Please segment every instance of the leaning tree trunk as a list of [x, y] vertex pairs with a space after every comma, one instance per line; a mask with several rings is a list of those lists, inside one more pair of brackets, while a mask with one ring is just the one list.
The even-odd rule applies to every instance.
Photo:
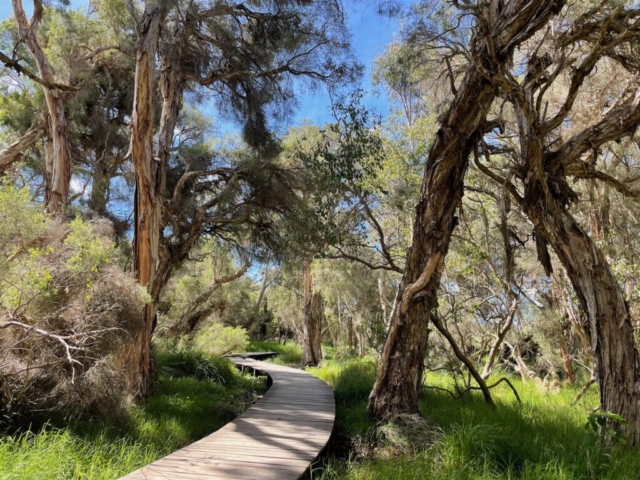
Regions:
[[324, 314], [324, 306], [322, 296], [319, 292], [313, 293], [313, 277], [311, 271], [311, 258], [304, 259], [302, 275], [303, 277], [304, 302], [303, 352], [301, 364], [305, 366], [318, 366], [322, 359], [321, 345], [322, 329], [322, 325]]
[[[60, 89], [43, 86], [45, 98], [49, 115], [49, 132], [52, 142], [52, 169], [49, 183], [45, 189], [47, 193], [45, 198], [46, 208], [49, 213], [56, 215], [63, 214], [66, 208], [71, 177], [71, 160], [68, 123], [66, 118], [64, 101]], [[55, 74], [37, 38], [37, 28], [43, 14], [42, 2], [34, 2], [34, 11], [31, 22], [28, 21], [21, 0], [12, 0], [13, 8], [20, 35], [33, 57], [41, 77], [46, 82], [51, 85], [56, 85]]]
[[543, 27], [565, 2], [561, 0], [514, 0], [505, 5], [501, 1], [492, 0], [484, 5], [477, 4], [482, 11], [487, 38], [476, 37], [471, 41], [474, 63], [469, 66], [450, 108], [443, 120], [426, 162], [419, 201], [417, 206], [411, 247], [408, 252], [405, 271], [396, 295], [388, 335], [379, 364], [377, 378], [368, 403], [368, 414], [376, 420], [400, 414], [419, 414], [418, 389], [422, 379], [423, 363], [426, 352], [429, 314], [437, 305], [437, 291], [445, 258], [457, 219], [454, 214], [463, 196], [463, 182], [471, 151], [484, 131], [485, 119], [497, 94], [486, 75], [498, 67], [495, 60], [509, 64], [515, 48]]
[[493, 90], [476, 68], [471, 67], [465, 76], [450, 110], [439, 131], [426, 163], [419, 203], [417, 204], [412, 244], [408, 252], [404, 276], [398, 289], [390, 319], [389, 331], [381, 357], [376, 381], [369, 400], [368, 411], [373, 418], [380, 419], [398, 414], [419, 414], [418, 389], [422, 379], [424, 358], [426, 354], [429, 312], [437, 307], [437, 292], [444, 260], [457, 219], [454, 215], [463, 195], [463, 181], [473, 143], [472, 137], [483, 122], [494, 98]]
[[522, 205], [538, 230], [553, 248], [564, 267], [582, 306], [588, 317], [591, 345], [596, 361], [601, 406], [602, 410], [616, 413], [624, 417], [631, 425], [626, 433], [630, 444], [640, 444], [640, 361], [629, 311], [620, 287], [604, 256], [593, 240], [567, 211], [556, 200], [553, 209], [555, 216], [548, 210], [549, 197], [539, 203]]
[[[155, 73], [156, 55], [161, 25], [167, 13], [167, 6], [162, 6], [146, 10], [139, 26], [139, 37], [136, 54], [136, 66], [134, 104], [131, 122], [131, 151], [136, 177], [136, 186], [134, 204], [135, 227], [134, 236], [134, 269], [139, 284], [146, 287], [148, 292], [153, 295], [156, 272], [159, 260], [160, 226], [162, 205], [161, 174], [158, 162], [154, 161], [153, 144], [155, 100]], [[147, 397], [151, 382], [150, 343], [156, 312], [155, 301], [144, 306], [144, 327], [137, 339], [139, 357], [138, 362], [137, 392], [139, 397]]]

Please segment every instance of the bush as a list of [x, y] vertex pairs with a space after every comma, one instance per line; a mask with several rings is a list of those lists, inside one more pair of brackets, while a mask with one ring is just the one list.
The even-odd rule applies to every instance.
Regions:
[[227, 385], [232, 384], [237, 377], [235, 368], [230, 361], [224, 358], [209, 356], [198, 350], [180, 348], [169, 351], [164, 351], [156, 356], [156, 359], [160, 372], [171, 377], [193, 377], [199, 380], [206, 380]]
[[0, 413], [15, 420], [33, 421], [91, 413], [110, 414], [121, 410], [126, 402], [131, 368], [136, 364], [126, 361], [126, 351], [132, 351], [133, 340], [142, 327], [142, 305], [137, 284], [114, 265], [110, 222], [100, 219], [87, 223], [78, 218], [69, 224], [59, 223], [45, 217], [30, 201], [26, 191], [4, 188], [0, 192], [0, 223], [7, 226], [0, 235], [4, 243], [0, 247], [0, 326], [3, 334], [0, 338]]
[[218, 323], [213, 323], [200, 330], [195, 336], [193, 342], [195, 348], [211, 356], [220, 356], [234, 352], [242, 352], [246, 351], [249, 341], [248, 333], [243, 327], [230, 327], [224, 326]]
[[264, 341], [254, 341], [247, 347], [247, 351], [252, 352], [263, 352], [272, 351], [277, 352], [277, 356], [272, 361], [279, 364], [297, 366], [301, 365], [302, 353], [302, 347], [298, 344], [293, 342], [279, 343]]

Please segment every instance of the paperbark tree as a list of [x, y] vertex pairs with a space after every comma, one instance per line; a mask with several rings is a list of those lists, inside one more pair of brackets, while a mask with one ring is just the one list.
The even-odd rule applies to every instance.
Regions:
[[[148, 5], [138, 25], [138, 44], [136, 48], [136, 68], [133, 113], [131, 119], [131, 154], [136, 175], [136, 185], [134, 203], [134, 267], [137, 280], [152, 296], [156, 283], [156, 273], [159, 261], [159, 252], [160, 228], [162, 211], [161, 172], [160, 164], [155, 160], [153, 145], [155, 100], [155, 71], [157, 49], [161, 27], [170, 7], [170, 2], [166, 1], [156, 5]], [[156, 314], [156, 304], [152, 302], [146, 305], [144, 311], [144, 326], [137, 340], [139, 359], [137, 389], [139, 397], [147, 397], [151, 385], [150, 342]]]
[[304, 258], [302, 272], [304, 299], [303, 352], [301, 365], [306, 366], [317, 366], [322, 360], [321, 342], [322, 334], [322, 326], [324, 315], [324, 304], [321, 293], [313, 291], [314, 284], [313, 275], [311, 269], [311, 257]]
[[44, 13], [43, 0], [34, 0], [34, 10], [30, 21], [27, 17], [22, 4], [22, 0], [11, 0], [20, 35], [31, 54], [34, 60], [41, 78], [47, 84], [43, 86], [49, 117], [49, 134], [52, 143], [51, 156], [51, 169], [47, 179], [46, 195], [45, 202], [47, 211], [54, 215], [63, 214], [66, 208], [71, 177], [71, 152], [69, 140], [69, 127], [65, 112], [65, 104], [62, 90], [58, 88], [54, 70], [38, 40], [37, 32]]
[[418, 391], [422, 379], [424, 358], [426, 354], [429, 314], [437, 305], [437, 293], [444, 261], [457, 220], [455, 214], [463, 194], [463, 181], [477, 137], [484, 134], [488, 127], [486, 117], [496, 96], [495, 88], [489, 79], [499, 66], [498, 59], [510, 64], [514, 50], [547, 24], [548, 20], [563, 7], [564, 1], [517, 0], [506, 3], [493, 0], [472, 7], [461, 5], [464, 10], [472, 11], [480, 21], [470, 42], [472, 63], [467, 69], [450, 107], [443, 119], [425, 165], [423, 181], [414, 224], [412, 243], [407, 255], [405, 271], [395, 299], [389, 332], [379, 364], [377, 378], [368, 403], [368, 413], [372, 418], [381, 419], [400, 414], [420, 414]]
[[[149, 347], [157, 305], [164, 288], [175, 269], [185, 260], [202, 235], [228, 234], [230, 230], [250, 223], [260, 224], [260, 211], [270, 208], [281, 212], [289, 189], [281, 169], [267, 163], [279, 149], [268, 127], [268, 109], [287, 110], [294, 95], [291, 81], [295, 76], [334, 85], [355, 71], [348, 63], [348, 43], [339, 4], [330, 0], [319, 0], [312, 2], [253, 2], [251, 8], [231, 2], [216, 2], [210, 5], [176, 0], [148, 1], [143, 15], [138, 15], [133, 0], [128, 0], [128, 7], [137, 24], [138, 39], [131, 149], [136, 175], [134, 266], [139, 283], [147, 288], [151, 298], [145, 310], [145, 333], [140, 340], [140, 392], [143, 397], [148, 390], [149, 366]], [[214, 157], [190, 163], [172, 158], [175, 130], [182, 107], [184, 92], [188, 88], [208, 89], [217, 96], [221, 109], [231, 113], [244, 127], [244, 138], [261, 158], [232, 165]], [[153, 149], [156, 63], [158, 55], [160, 61], [159, 90], [162, 104], [157, 149]], [[172, 236], [165, 238], [163, 232], [170, 228]], [[333, 59], [325, 63], [323, 54]]]
[[[626, 52], [631, 52], [640, 37], [640, 8], [616, 8], [602, 3], [555, 33], [553, 51], [544, 51], [544, 38], [529, 55], [525, 78], [519, 82], [504, 69], [492, 79], [501, 96], [512, 105], [515, 113], [514, 133], [518, 135], [519, 145], [513, 155], [519, 166], [518, 180], [522, 186], [522, 195], [515, 183], [498, 177], [477, 159], [477, 163], [483, 171], [510, 190], [513, 196], [534, 225], [538, 255], [549, 276], [553, 270], [547, 245], [552, 247], [564, 267], [588, 319], [591, 348], [597, 363], [597, 373], [602, 409], [622, 416], [631, 424], [625, 433], [630, 444], [640, 444], [640, 361], [629, 309], [621, 288], [600, 248], [569, 209], [579, 197], [569, 185], [568, 177], [604, 180], [623, 194], [635, 194], [622, 182], [596, 169], [596, 164], [599, 149], [609, 142], [633, 136], [640, 124], [640, 84], [636, 81], [640, 69]], [[620, 75], [629, 75], [627, 86], [601, 115], [601, 119], [562, 141], [564, 124], [576, 129], [579, 125], [570, 115], [590, 76], [599, 65], [605, 68], [610, 61], [609, 68], [620, 68]], [[557, 110], [548, 112], [544, 96], [559, 78], [566, 79], [566, 95]], [[488, 156], [489, 147], [483, 143], [482, 148]], [[622, 430], [620, 424], [612, 424], [615, 429]]]

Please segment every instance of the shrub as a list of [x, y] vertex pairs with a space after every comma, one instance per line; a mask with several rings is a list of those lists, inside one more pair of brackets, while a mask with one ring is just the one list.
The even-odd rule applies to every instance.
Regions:
[[136, 283], [114, 265], [110, 223], [102, 219], [86, 222], [78, 219], [66, 224], [47, 219], [30, 201], [26, 191], [7, 188], [0, 191], [0, 223], [8, 226], [0, 235], [5, 243], [0, 248], [0, 331], [0, 413], [16, 420], [33, 421], [91, 413], [110, 414], [121, 410], [126, 402], [131, 368], [136, 366], [124, 360], [126, 351], [132, 351], [133, 340], [142, 327], [142, 304]]
[[224, 358], [209, 356], [198, 350], [181, 348], [177, 348], [169, 351], [164, 351], [156, 356], [157, 363], [160, 371], [165, 374], [171, 377], [194, 377], [199, 380], [207, 380], [227, 385], [232, 384], [237, 377], [235, 368], [230, 361]]
[[300, 365], [302, 357], [302, 347], [296, 343], [288, 341], [285, 343], [278, 343], [266, 341], [254, 341], [247, 347], [247, 351], [262, 352], [272, 351], [277, 352], [277, 356], [269, 360], [279, 364], [296, 366]]
[[219, 356], [234, 352], [242, 352], [246, 351], [249, 341], [248, 333], [243, 327], [230, 327], [224, 326], [218, 323], [213, 323], [198, 331], [194, 338], [194, 348], [212, 356]]

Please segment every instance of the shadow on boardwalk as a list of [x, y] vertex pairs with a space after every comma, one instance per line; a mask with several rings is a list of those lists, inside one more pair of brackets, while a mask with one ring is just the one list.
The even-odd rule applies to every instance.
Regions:
[[333, 427], [335, 415], [335, 403], [332, 389], [323, 381], [301, 370], [246, 358], [229, 357], [235, 364], [269, 375], [272, 386], [261, 399], [242, 415], [218, 431], [122, 478], [128, 480], [193, 479], [294, 480], [300, 478], [329, 441]]

